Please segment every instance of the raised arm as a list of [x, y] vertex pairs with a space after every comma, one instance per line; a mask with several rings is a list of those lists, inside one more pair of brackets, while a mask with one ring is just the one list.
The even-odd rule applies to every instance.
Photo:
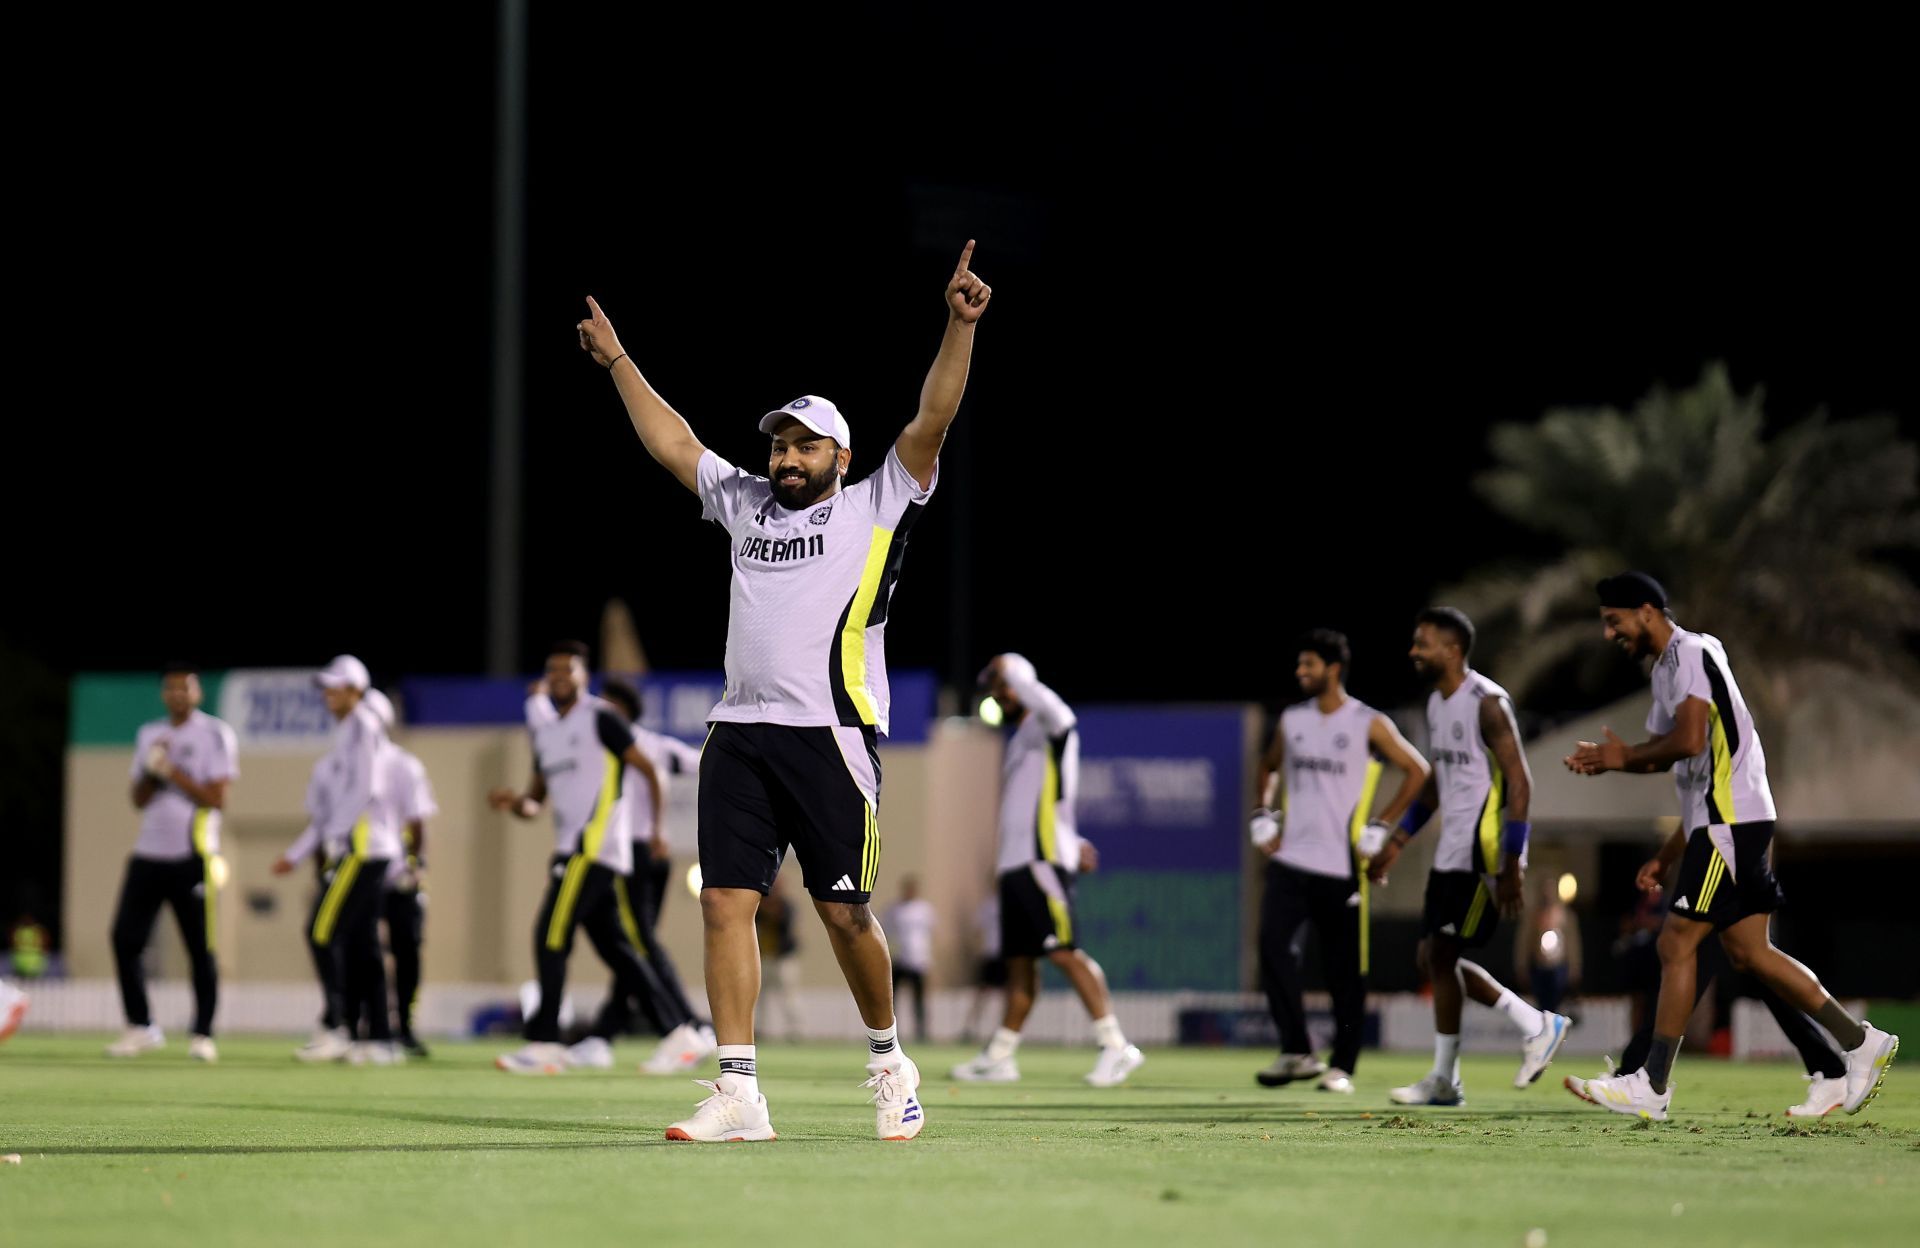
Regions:
[[991, 288], [969, 270], [975, 242], [970, 239], [966, 244], [944, 294], [949, 316], [940, 349], [923, 385], [917, 414], [898, 437], [894, 448], [902, 464], [924, 489], [932, 488], [935, 466], [948, 429], [955, 417], [967, 380], [975, 327], [991, 296]]
[[696, 490], [697, 467], [705, 449], [693, 433], [689, 424], [655, 392], [622, 346], [608, 318], [592, 296], [586, 299], [591, 315], [577, 324], [580, 346], [599, 365], [610, 370], [631, 422], [649, 454], [689, 490]]

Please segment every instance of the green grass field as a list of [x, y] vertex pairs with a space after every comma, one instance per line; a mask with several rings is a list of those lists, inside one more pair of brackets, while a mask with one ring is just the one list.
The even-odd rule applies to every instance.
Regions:
[[1507, 1058], [1470, 1058], [1465, 1110], [1391, 1109], [1383, 1090], [1420, 1074], [1423, 1058], [1368, 1054], [1356, 1098], [1256, 1087], [1250, 1076], [1264, 1053], [1156, 1050], [1130, 1087], [1097, 1092], [1081, 1083], [1089, 1052], [1036, 1049], [1022, 1054], [1023, 1084], [955, 1087], [942, 1072], [965, 1054], [955, 1048], [918, 1048], [930, 1125], [914, 1143], [873, 1140], [859, 1047], [763, 1047], [761, 1059], [778, 1142], [703, 1146], [665, 1143], [661, 1128], [692, 1108], [695, 1085], [629, 1074], [645, 1047], [626, 1045], [620, 1072], [518, 1080], [490, 1069], [497, 1046], [439, 1045], [432, 1060], [390, 1070], [303, 1067], [289, 1058], [291, 1042], [227, 1039], [219, 1066], [190, 1064], [181, 1045], [130, 1063], [99, 1057], [103, 1039], [23, 1035], [0, 1048], [0, 1153], [22, 1153], [24, 1164], [0, 1166], [0, 1243], [39, 1246], [431, 1243], [568, 1245], [709, 1240], [727, 1244], [1025, 1244], [1330, 1243], [1519, 1245], [1538, 1227], [1553, 1246], [1616, 1245], [1653, 1233], [1683, 1245], [1911, 1242], [1920, 1212], [1920, 1088], [1898, 1066], [1865, 1114], [1799, 1126], [1779, 1115], [1804, 1087], [1790, 1067], [1682, 1059], [1675, 1122], [1648, 1125], [1581, 1105], [1557, 1086], [1561, 1072], [1592, 1073], [1587, 1062], [1560, 1063], [1529, 1092], [1513, 1091]]

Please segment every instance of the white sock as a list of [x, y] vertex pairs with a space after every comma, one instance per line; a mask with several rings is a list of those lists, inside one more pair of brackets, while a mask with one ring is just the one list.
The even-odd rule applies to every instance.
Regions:
[[1097, 1042], [1104, 1048], [1124, 1048], [1128, 1044], [1115, 1015], [1109, 1014], [1105, 1017], [1093, 1020], [1093, 1031]]
[[1432, 1074], [1458, 1082], [1458, 1065], [1460, 1042], [1459, 1034], [1449, 1035], [1435, 1033], [1435, 1058]]
[[1541, 1011], [1518, 997], [1509, 989], [1504, 989], [1493, 1007], [1512, 1021], [1525, 1037], [1531, 1038], [1539, 1033], [1545, 1024], [1545, 1018]]
[[751, 1102], [759, 1100], [757, 1076], [756, 1045], [719, 1045], [716, 1052], [720, 1069], [720, 1077], [728, 1081], [729, 1091]]
[[1002, 1027], [996, 1030], [985, 1049], [985, 1055], [989, 1060], [997, 1062], [1012, 1058], [1019, 1046], [1021, 1039], [1021, 1033]]
[[870, 1044], [870, 1066], [898, 1066], [903, 1056], [898, 1042], [897, 1023], [881, 1030], [868, 1028]]

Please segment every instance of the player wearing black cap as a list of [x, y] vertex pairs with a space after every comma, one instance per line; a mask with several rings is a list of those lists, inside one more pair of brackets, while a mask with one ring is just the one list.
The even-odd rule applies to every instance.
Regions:
[[1768, 861], [1775, 814], [1761, 742], [1719, 639], [1681, 628], [1672, 617], [1664, 587], [1644, 572], [1625, 572], [1597, 583], [1605, 637], [1635, 659], [1652, 658], [1653, 705], [1646, 724], [1652, 739], [1631, 746], [1607, 728], [1605, 742], [1581, 742], [1564, 764], [1577, 774], [1674, 772], [1683, 821], [1658, 855], [1640, 868], [1636, 883], [1647, 892], [1656, 892], [1677, 862], [1679, 866], [1658, 943], [1663, 972], [1653, 1039], [1643, 1067], [1613, 1076], [1567, 1084], [1582, 1099], [1616, 1112], [1663, 1121], [1672, 1095], [1667, 1078], [1695, 1000], [1696, 952], [1708, 934], [1716, 934], [1733, 967], [1763, 980], [1789, 1004], [1809, 1014], [1831, 1033], [1845, 1055], [1847, 1090], [1841, 1107], [1852, 1115], [1875, 1096], [1898, 1049], [1898, 1038], [1852, 1017], [1833, 1000], [1810, 970], [1772, 945], [1768, 920], [1783, 898]]

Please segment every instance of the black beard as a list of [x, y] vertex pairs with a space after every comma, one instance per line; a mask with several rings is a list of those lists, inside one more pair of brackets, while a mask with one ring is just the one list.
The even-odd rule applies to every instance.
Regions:
[[788, 510], [801, 510], [813, 504], [826, 494], [838, 477], [838, 465], [831, 464], [819, 474], [806, 478], [798, 485], [784, 484], [777, 479], [770, 484], [774, 500]]
[[1440, 667], [1433, 665], [1417, 664], [1413, 664], [1417, 679], [1430, 686], [1437, 685], [1442, 673]]

